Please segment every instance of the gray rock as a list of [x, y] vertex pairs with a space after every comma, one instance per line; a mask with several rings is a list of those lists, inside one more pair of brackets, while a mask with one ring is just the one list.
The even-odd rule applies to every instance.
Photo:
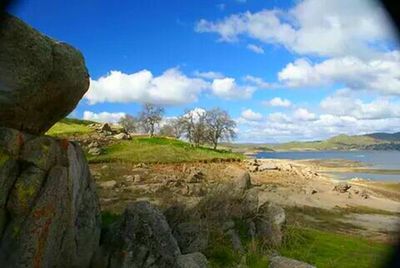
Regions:
[[95, 156], [99, 156], [102, 152], [101, 148], [96, 147], [94, 148], [89, 149], [88, 153], [91, 155]]
[[316, 267], [307, 263], [292, 259], [280, 256], [275, 256], [270, 259], [270, 268], [314, 268]]
[[121, 219], [112, 226], [108, 231], [104, 233], [101, 245], [97, 251], [96, 256], [93, 260], [92, 267], [106, 267], [110, 268], [131, 267], [174, 267], [181, 252], [175, 239], [172, 235], [170, 228], [164, 216], [159, 210], [154, 208], [147, 202], [142, 201], [129, 205], [125, 211]]
[[124, 133], [120, 133], [113, 136], [113, 137], [118, 140], [129, 140], [130, 138], [130, 136], [128, 134]]
[[258, 171], [262, 172], [263, 171], [274, 170], [278, 170], [278, 167], [274, 164], [270, 162], [265, 162], [265, 161], [258, 167]]
[[336, 185], [335, 184], [333, 191], [336, 191], [340, 193], [346, 193], [352, 186], [346, 183], [340, 183]]
[[111, 189], [115, 187], [117, 184], [118, 183], [114, 180], [108, 180], [110, 181], [106, 181], [99, 183], [100, 187], [107, 189]]
[[177, 258], [177, 268], [205, 268], [209, 267], [209, 265], [207, 259], [203, 254], [199, 252], [195, 252], [190, 254], [182, 255]]
[[58, 42], [38, 32], [17, 18], [10, 15], [5, 15], [0, 32], [0, 126], [22, 130], [34, 134], [44, 133], [55, 123], [72, 111], [89, 87], [89, 76], [81, 53], [69, 45], [64, 43]]
[[234, 251], [236, 251], [240, 253], [243, 253], [244, 251], [244, 249], [240, 238], [238, 234], [234, 229], [231, 229], [227, 231], [226, 234], [231, 242], [232, 247]]
[[184, 222], [177, 225], [173, 230], [173, 235], [177, 241], [178, 244], [183, 254], [184, 253], [203, 252], [208, 246], [209, 235], [207, 227], [198, 222]]
[[[88, 267], [91, 259], [100, 239], [100, 211], [94, 183], [91, 177], [83, 152], [77, 144], [48, 137], [37, 137], [14, 131], [0, 128], [0, 133], [9, 133], [10, 135], [0, 136], [0, 143], [2, 147], [0, 166], [0, 227], [1, 231], [0, 244], [0, 267]], [[15, 148], [16, 144], [7, 144], [19, 140], [19, 152], [6, 148]]]
[[275, 204], [271, 203], [266, 203], [260, 208], [254, 223], [256, 227], [256, 236], [267, 243], [272, 246], [277, 246], [281, 245], [283, 237], [282, 227], [285, 222], [286, 218], [285, 211], [279, 206]]
[[112, 135], [112, 129], [108, 123], [103, 123], [101, 126], [100, 124], [99, 131], [104, 132], [108, 134], [111, 133]]

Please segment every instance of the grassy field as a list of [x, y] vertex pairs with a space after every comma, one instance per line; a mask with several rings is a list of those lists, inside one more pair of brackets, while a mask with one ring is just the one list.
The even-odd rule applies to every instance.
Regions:
[[179, 140], [161, 137], [138, 137], [128, 141], [122, 141], [105, 148], [104, 153], [99, 156], [88, 156], [89, 162], [99, 162], [122, 161], [137, 163], [174, 163], [185, 162], [208, 161], [215, 161], [219, 159], [243, 159], [243, 155], [222, 150], [215, 150], [205, 147], [194, 147], [187, 143]]
[[47, 131], [46, 135], [57, 137], [63, 137], [74, 136], [78, 135], [87, 134], [93, 131], [92, 129], [87, 126], [92, 123], [94, 122], [84, 120], [72, 119], [68, 118], [64, 118]]
[[370, 241], [362, 238], [346, 234], [340, 234], [312, 229], [292, 227], [288, 229], [285, 243], [279, 251], [284, 256], [304, 261], [321, 268], [325, 267], [328, 268], [341, 267], [346, 268], [381, 267], [384, 262], [391, 251], [391, 247], [382, 243]]
[[[87, 155], [88, 160], [93, 163], [102, 162], [120, 161], [136, 163], [173, 163], [186, 162], [209, 161], [217, 161], [220, 159], [242, 159], [243, 155], [238, 153], [234, 153], [227, 150], [214, 150], [208, 147], [192, 147], [189, 143], [175, 139], [163, 137], [149, 137], [137, 136], [128, 141], [117, 141], [113, 144], [104, 148], [104, 152], [99, 156], [93, 156]], [[72, 119], [66, 118], [55, 124], [46, 134], [51, 136], [64, 138], [82, 136], [89, 136], [94, 130], [87, 126], [93, 122], [84, 120]]]

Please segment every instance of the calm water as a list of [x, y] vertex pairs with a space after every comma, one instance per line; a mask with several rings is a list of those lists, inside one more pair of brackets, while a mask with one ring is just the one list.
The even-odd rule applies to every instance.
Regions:
[[[261, 152], [256, 155], [257, 158], [293, 159], [295, 160], [312, 159], [324, 160], [333, 159], [342, 159], [362, 162], [374, 169], [400, 170], [400, 151], [303, 151], [305, 152], [298, 151], [294, 152]], [[393, 181], [400, 181], [400, 174], [382, 174], [360, 173], [356, 173], [337, 173], [336, 175], [343, 179], [347, 179], [357, 177], [367, 178], [372, 180]]]

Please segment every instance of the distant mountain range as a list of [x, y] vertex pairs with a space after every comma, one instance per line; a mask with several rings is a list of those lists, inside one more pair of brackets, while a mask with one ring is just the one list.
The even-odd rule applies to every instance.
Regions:
[[352, 136], [342, 134], [342, 135], [335, 136], [326, 140], [319, 141], [303, 142], [290, 142], [286, 143], [269, 145], [270, 148], [277, 151], [282, 150], [400, 150], [400, 132], [395, 133], [374, 133], [362, 135], [358, 135]]

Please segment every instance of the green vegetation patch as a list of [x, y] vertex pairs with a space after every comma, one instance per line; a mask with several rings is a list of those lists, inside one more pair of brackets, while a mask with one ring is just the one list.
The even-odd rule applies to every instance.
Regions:
[[281, 255], [291, 258], [297, 259], [321, 267], [339, 267], [348, 268], [381, 267], [385, 260], [392, 250], [390, 246], [382, 243], [370, 241], [365, 239], [354, 236], [334, 233], [312, 229], [291, 227], [287, 229], [284, 244], [280, 250]]
[[212, 161], [222, 159], [243, 159], [243, 155], [222, 150], [215, 150], [204, 147], [194, 147], [187, 143], [179, 140], [160, 137], [139, 137], [128, 141], [123, 141], [106, 147], [103, 154], [99, 156], [88, 156], [90, 163], [99, 162], [122, 161], [137, 163], [174, 163], [185, 162], [208, 161]]
[[87, 126], [92, 123], [94, 122], [84, 120], [72, 119], [68, 118], [64, 118], [57, 123], [51, 128], [47, 131], [46, 135], [60, 137], [65, 137], [70, 136], [87, 134], [93, 131], [92, 129]]

